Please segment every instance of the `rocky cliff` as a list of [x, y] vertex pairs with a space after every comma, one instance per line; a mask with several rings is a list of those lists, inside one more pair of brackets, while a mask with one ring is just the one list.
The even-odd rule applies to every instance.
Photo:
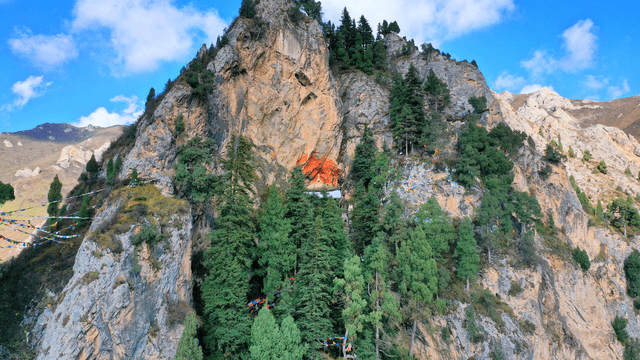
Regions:
[[[448, 84], [453, 104], [445, 110], [453, 146], [463, 118], [473, 111], [468, 98], [486, 96], [488, 109], [478, 123], [490, 128], [501, 122], [530, 136], [534, 146], [524, 146], [515, 158], [515, 189], [535, 195], [545, 214], [552, 214], [560, 231], [555, 244], [537, 233], [534, 248], [539, 259], [535, 268], [521, 268], [506, 256], [496, 256], [485, 268], [478, 282], [504, 304], [498, 319], [480, 313], [479, 319], [487, 337], [479, 342], [471, 342], [465, 322], [467, 302], [450, 303], [450, 313], [433, 317], [421, 324], [416, 356], [421, 359], [488, 359], [498, 343], [508, 359], [622, 359], [623, 346], [616, 342], [610, 322], [617, 315], [630, 319], [626, 329], [632, 337], [640, 337], [640, 321], [626, 292], [623, 262], [632, 249], [640, 249], [637, 236], [627, 239], [611, 228], [594, 226], [570, 183], [570, 175], [594, 205], [599, 200], [606, 204], [617, 196], [636, 195], [640, 190], [640, 183], [624, 171], [640, 172], [640, 146], [634, 137], [612, 126], [585, 123], [574, 115], [600, 105], [589, 102], [571, 101], [545, 89], [527, 96], [491, 92], [481, 72], [473, 64], [452, 60], [439, 53], [427, 54], [416, 51], [401, 53], [407, 42], [393, 32], [385, 38], [388, 72], [404, 74], [412, 63], [424, 81], [431, 70]], [[331, 72], [328, 51], [319, 25], [308, 17], [296, 22], [289, 21], [287, 0], [260, 0], [256, 19], [237, 18], [226, 33], [230, 41], [205, 65], [214, 75], [213, 92], [203, 99], [193, 97], [193, 88], [179, 79], [139, 122], [133, 148], [125, 155], [120, 180], [136, 169], [143, 178], [153, 178], [168, 202], [174, 192], [173, 179], [178, 146], [194, 136], [214, 138], [221, 153], [234, 132], [246, 135], [256, 146], [257, 168], [261, 178], [257, 188], [274, 181], [282, 183], [293, 166], [302, 165], [310, 188], [339, 187], [344, 179], [365, 125], [373, 129], [378, 146], [392, 144], [389, 116], [389, 90], [387, 84], [358, 71]], [[132, 209], [135, 197], [113, 195], [103, 208], [78, 254], [73, 278], [56, 301], [38, 320], [40, 359], [172, 358], [181, 330], [180, 324], [172, 326], [169, 319], [172, 306], [191, 303], [190, 255], [192, 218], [190, 214], [174, 215], [160, 231], [168, 237], [159, 244], [137, 249], [131, 242], [141, 225], [130, 223], [118, 232], [104, 231], [104, 224], [119, 216], [117, 209]], [[401, 177], [388, 189], [397, 191], [412, 211], [433, 196], [452, 217], [472, 216], [481, 202], [482, 191], [467, 191], [452, 180], [450, 169], [420, 160], [408, 160], [399, 165]], [[544, 181], [538, 173], [548, 164], [541, 158], [549, 141], [561, 142], [566, 152], [570, 145], [576, 156], [552, 167], [550, 177]], [[584, 273], [572, 260], [567, 250], [579, 245], [593, 262], [589, 271]], [[188, 137], [176, 135], [175, 120], [183, 114]], [[601, 159], [610, 167], [607, 174], [593, 174], [593, 169]], [[593, 155], [593, 160], [581, 161], [586, 149]], [[447, 329], [450, 339], [445, 341], [441, 329]], [[397, 341], [407, 342], [406, 334], [400, 334]]]

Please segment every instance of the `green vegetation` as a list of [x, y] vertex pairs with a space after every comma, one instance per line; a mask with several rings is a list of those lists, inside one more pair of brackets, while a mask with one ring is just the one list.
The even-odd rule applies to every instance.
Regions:
[[203, 353], [198, 341], [197, 336], [198, 320], [195, 312], [191, 312], [186, 316], [184, 329], [182, 335], [178, 344], [178, 348], [176, 353], [175, 360], [203, 360]]
[[601, 160], [597, 166], [598, 167], [594, 168], [594, 172], [598, 172], [603, 174], [607, 174], [607, 166], [604, 160]]
[[627, 258], [624, 264], [625, 275], [627, 279], [627, 292], [630, 297], [636, 297], [640, 296], [640, 254], [635, 248]]
[[625, 344], [629, 338], [629, 336], [625, 328], [628, 322], [628, 320], [627, 319], [616, 316], [612, 323], [616, 337], [622, 344]]
[[585, 250], [582, 250], [578, 247], [576, 247], [572, 252], [573, 259], [577, 262], [584, 272], [589, 270], [591, 264], [588, 256]]
[[14, 189], [10, 183], [5, 184], [0, 181], [0, 206], [2, 206], [5, 202], [15, 200]]
[[585, 150], [583, 154], [583, 159], [584, 161], [588, 161], [592, 159], [592, 157], [589, 150]]
[[185, 126], [184, 117], [182, 113], [180, 113], [176, 119], [175, 122], [175, 128], [176, 136], [182, 136], [185, 130]]
[[620, 197], [613, 200], [607, 207], [607, 217], [611, 225], [622, 231], [626, 238], [628, 226], [633, 229], [636, 229], [640, 227], [640, 215], [633, 204], [633, 200], [630, 196], [626, 198]]
[[253, 18], [256, 14], [255, 5], [253, 0], [242, 0], [240, 9], [239, 10], [239, 15], [240, 17], [249, 18]]
[[175, 166], [175, 172], [176, 182], [179, 193], [195, 204], [203, 204], [209, 197], [213, 195], [216, 189], [216, 178], [209, 172], [207, 168], [213, 161], [214, 142], [210, 139], [203, 140], [196, 136], [188, 141], [187, 143], [178, 147], [178, 160]]
[[48, 194], [48, 200], [49, 204], [47, 208], [47, 212], [51, 218], [58, 216], [59, 210], [59, 203], [63, 198], [61, 193], [62, 185], [57, 174], [50, 184], [50, 188]]
[[473, 96], [468, 99], [468, 101], [472, 106], [473, 107], [476, 114], [480, 114], [487, 110], [486, 106], [487, 104], [487, 100], [485, 96], [478, 97], [474, 96]]

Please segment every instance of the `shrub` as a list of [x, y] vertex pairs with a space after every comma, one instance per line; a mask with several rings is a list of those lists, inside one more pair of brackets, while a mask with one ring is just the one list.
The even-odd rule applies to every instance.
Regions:
[[574, 150], [573, 150], [571, 146], [569, 146], [568, 153], [569, 157], [574, 158], [575, 158], [575, 154], [576, 155]]
[[625, 329], [628, 322], [628, 320], [627, 319], [616, 316], [612, 323], [613, 328], [617, 338], [622, 344], [626, 343], [629, 337], [628, 333]]
[[132, 243], [137, 246], [143, 243], [147, 243], [151, 247], [155, 246], [159, 241], [163, 239], [164, 236], [160, 233], [157, 227], [153, 225], [145, 227], [137, 234], [132, 238]]
[[561, 153], [554, 148], [551, 143], [546, 146], [544, 160], [554, 164], [559, 164], [562, 160], [566, 159], [566, 155], [561, 154]]
[[168, 303], [167, 311], [168, 313], [167, 324], [170, 328], [178, 324], [182, 324], [186, 318], [187, 314], [193, 311], [187, 302], [183, 300], [179, 300], [177, 301], [172, 301]]
[[508, 292], [508, 295], [513, 296], [515, 296], [519, 294], [524, 290], [518, 281], [512, 281], [511, 284], [511, 286]]
[[466, 320], [467, 330], [469, 331], [469, 335], [472, 342], [478, 342], [483, 341], [485, 337], [482, 332], [483, 330], [481, 325], [477, 323], [477, 316], [474, 308], [471, 303], [466, 310]]
[[585, 150], [583, 156], [583, 160], [588, 161], [592, 159], [592, 157], [589, 151], [590, 150]]
[[480, 114], [485, 111], [487, 110], [486, 107], [487, 100], [485, 96], [477, 97], [473, 96], [468, 99], [468, 101], [472, 106], [474, 109], [475, 113]]
[[552, 170], [552, 168], [548, 165], [546, 166], [538, 172], [539, 175], [541, 179], [546, 180], [549, 178]]
[[606, 164], [604, 160], [601, 160], [597, 166], [596, 168], [598, 172], [602, 173], [603, 174], [607, 174], [608, 171], [607, 168]]
[[83, 276], [82, 281], [85, 284], [89, 284], [93, 282], [94, 281], [98, 280], [99, 276], [99, 272], [97, 271], [89, 271]]
[[572, 252], [573, 259], [579, 264], [583, 271], [587, 271], [590, 267], [590, 261], [588, 256], [585, 250], [581, 250], [578, 246]]
[[185, 126], [184, 117], [182, 113], [180, 114], [179, 114], [175, 121], [175, 125], [176, 135], [178, 136], [182, 134], [185, 130]]
[[253, 18], [256, 14], [255, 5], [253, 1], [254, 0], [242, 0], [241, 6], [239, 12], [240, 17], [251, 18]]
[[629, 168], [626, 168], [624, 173], [626, 174], [624, 175], [631, 176], [632, 176], [632, 174]]

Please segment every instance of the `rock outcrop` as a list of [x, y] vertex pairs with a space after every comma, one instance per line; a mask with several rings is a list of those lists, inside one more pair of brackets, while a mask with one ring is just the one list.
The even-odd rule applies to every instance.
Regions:
[[[55, 305], [47, 308], [39, 318], [34, 330], [39, 342], [39, 359], [173, 359], [183, 328], [184, 317], [191, 308], [192, 287], [191, 270], [191, 217], [187, 205], [178, 200], [165, 199], [154, 189], [138, 194], [137, 190], [121, 191], [102, 207], [91, 226], [89, 235], [83, 242], [78, 252], [73, 270], [74, 275], [57, 299]], [[158, 203], [149, 205], [183, 209], [168, 218], [162, 229], [165, 235], [158, 245], [143, 243], [137, 246], [131, 242], [134, 236], [142, 228], [132, 225], [126, 226], [125, 232], [114, 236], [103, 232], [118, 223], [118, 216], [128, 205], [129, 193], [141, 196], [158, 198]]]
[[37, 167], [33, 170], [26, 168], [19, 170], [15, 173], [15, 177], [26, 177], [24, 178], [32, 177], [36, 176], [42, 172], [42, 170], [38, 167]]

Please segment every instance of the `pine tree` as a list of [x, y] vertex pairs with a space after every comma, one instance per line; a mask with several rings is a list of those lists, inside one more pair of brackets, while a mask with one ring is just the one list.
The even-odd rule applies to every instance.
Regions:
[[220, 207], [220, 214], [217, 220], [216, 229], [211, 235], [211, 247], [205, 254], [206, 260], [205, 264], [209, 271], [202, 285], [202, 297], [204, 301], [204, 314], [206, 318], [206, 333], [205, 340], [209, 349], [217, 349], [236, 356], [246, 350], [249, 339], [251, 322], [244, 308], [247, 301], [251, 263], [249, 256], [249, 249], [255, 236], [254, 222], [252, 216], [254, 191], [252, 187], [256, 177], [253, 164], [252, 145], [249, 140], [241, 136], [233, 135], [227, 150], [227, 158], [223, 162], [225, 173], [223, 177], [224, 189], [222, 196], [223, 202]]
[[477, 244], [474, 236], [472, 224], [468, 217], [465, 217], [459, 228], [458, 237], [459, 237], [454, 255], [458, 260], [457, 273], [459, 278], [466, 281], [467, 293], [469, 290], [469, 280], [475, 280], [475, 278], [479, 269], [479, 255], [477, 249]]
[[380, 348], [388, 349], [391, 345], [389, 342], [383, 342], [381, 338], [381, 334], [386, 334], [383, 329], [385, 324], [396, 323], [401, 317], [399, 310], [399, 306], [396, 299], [390, 291], [391, 286], [391, 267], [395, 260], [388, 247], [388, 238], [385, 233], [379, 232], [365, 252], [364, 262], [366, 267], [366, 275], [370, 297], [369, 296], [370, 311], [368, 318], [375, 331], [375, 347], [376, 359], [380, 359], [380, 352], [385, 350]]
[[323, 230], [329, 239], [329, 246], [332, 251], [332, 263], [331, 267], [337, 276], [339, 277], [343, 276], [344, 268], [343, 270], [344, 261], [349, 255], [351, 252], [341, 211], [337, 203], [333, 198], [329, 198], [326, 202], [322, 210], [322, 216]]
[[420, 316], [424, 314], [424, 306], [431, 303], [435, 294], [437, 294], [437, 269], [436, 264], [431, 247], [422, 228], [418, 226], [410, 232], [410, 237], [402, 243], [397, 256], [399, 267], [399, 289], [406, 302], [405, 308], [409, 318], [413, 323], [412, 327], [411, 340], [409, 351], [409, 355], [412, 355], [415, 342], [415, 336], [417, 328], [417, 322]]
[[301, 255], [303, 245], [311, 236], [311, 231], [314, 219], [313, 216], [313, 210], [306, 191], [305, 180], [301, 167], [294, 167], [291, 172], [289, 183], [289, 188], [285, 194], [286, 204], [286, 213], [285, 218], [289, 220], [292, 226], [289, 236], [298, 251], [295, 268], [296, 272], [300, 267]]
[[107, 181], [110, 182], [113, 178], [115, 175], [114, 169], [114, 165], [113, 158], [111, 158], [108, 160], [107, 167]]
[[271, 184], [268, 198], [262, 209], [262, 215], [260, 219], [260, 230], [258, 237], [262, 254], [259, 260], [260, 266], [265, 267], [265, 277], [263, 281], [263, 293], [267, 295], [269, 301], [273, 300], [271, 294], [279, 288], [282, 284], [284, 279], [293, 275], [296, 257], [296, 247], [289, 235], [291, 229], [291, 225], [288, 219], [285, 219], [285, 208], [282, 197], [275, 184]]
[[[83, 200], [80, 211], [79, 211], [77, 216], [81, 218], [88, 218], [89, 216], [89, 209], [91, 198], [89, 195], [85, 195], [83, 199]], [[84, 224], [88, 221], [85, 219], [79, 219], [77, 223], [79, 227], [84, 226]]]
[[302, 343], [302, 339], [301, 334], [292, 316], [286, 316], [282, 322], [280, 328], [281, 337], [280, 338], [280, 343], [282, 346], [281, 357], [277, 358], [280, 360], [302, 360], [308, 350], [308, 345]]
[[361, 260], [359, 256], [354, 256], [345, 260], [344, 267], [344, 278], [336, 278], [334, 281], [334, 291], [342, 296], [345, 305], [342, 313], [349, 340], [354, 341], [358, 340], [358, 336], [363, 330], [367, 322], [367, 313], [366, 315], [367, 303], [365, 298], [366, 284], [362, 275]]
[[375, 40], [372, 31], [372, 29], [365, 17], [362, 15], [359, 20], [357, 29], [361, 36], [363, 46], [365, 50], [372, 46]]
[[379, 199], [373, 191], [365, 192], [360, 184], [356, 190], [356, 203], [353, 210], [352, 215], [353, 242], [355, 246], [355, 250], [357, 254], [362, 254], [366, 246], [370, 244], [373, 238], [379, 230], [380, 226], [379, 205]]
[[190, 312], [187, 316], [185, 320], [183, 332], [178, 344], [178, 348], [176, 353], [175, 360], [202, 360], [203, 356], [202, 349], [199, 344], [197, 337], [198, 320], [195, 312]]
[[51, 218], [56, 217], [59, 211], [59, 201], [63, 199], [61, 192], [62, 188], [62, 184], [59, 179], [57, 174], [50, 184], [50, 188], [48, 194], [48, 200], [49, 204], [47, 210], [47, 212]]
[[627, 291], [630, 297], [635, 297], [640, 296], [640, 253], [634, 249], [627, 258], [624, 263], [624, 267], [625, 275], [627, 279]]
[[329, 304], [332, 298], [330, 285], [334, 275], [331, 266], [329, 239], [324, 232], [321, 217], [317, 217], [312, 227], [312, 233], [308, 240], [303, 243], [302, 252], [302, 260], [299, 273], [296, 277], [296, 288], [295, 301], [297, 306], [296, 311], [297, 324], [304, 339], [312, 339], [323, 338], [332, 332], [333, 326], [330, 319], [330, 311]]
[[251, 329], [251, 345], [249, 349], [250, 353], [250, 358], [253, 360], [275, 360], [280, 359], [281, 353], [278, 345], [282, 341], [280, 332], [277, 325], [274, 317], [269, 309], [265, 307], [260, 310], [258, 315], [253, 322]]
[[356, 182], [362, 182], [366, 190], [367, 189], [371, 180], [375, 175], [373, 166], [375, 157], [377, 152], [377, 149], [372, 130], [366, 125], [365, 125], [362, 137], [361, 136], [360, 143], [355, 147], [354, 154], [354, 158], [351, 170], [351, 177]]
[[122, 156], [118, 155], [114, 165], [114, 171], [116, 176], [119, 174], [122, 167]]
[[0, 181], [0, 206], [2, 206], [5, 202], [15, 200], [14, 189], [11, 184], [8, 183], [6, 184]]
[[254, 0], [242, 0], [241, 6], [239, 11], [239, 15], [240, 17], [249, 18], [253, 18], [256, 14], [255, 5], [253, 1]]
[[98, 173], [99, 169], [99, 167], [95, 157], [96, 156], [92, 154], [92, 155], [86, 166], [86, 171], [90, 174], [92, 178]]
[[400, 28], [397, 23], [398, 22], [394, 21], [390, 23], [388, 29], [389, 32], [394, 32], [398, 34], [400, 33]]
[[190, 199], [193, 203], [198, 204], [206, 202], [216, 191], [216, 177], [208, 171], [208, 167], [213, 161], [214, 141], [211, 139], [202, 139], [197, 136], [177, 148], [179, 156], [175, 166], [175, 170], [176, 184], [180, 193]]
[[449, 245], [455, 238], [454, 228], [444, 209], [443, 211], [434, 196], [428, 199], [427, 203], [423, 204], [416, 215], [417, 220], [422, 228], [436, 258], [442, 258], [449, 250]]

